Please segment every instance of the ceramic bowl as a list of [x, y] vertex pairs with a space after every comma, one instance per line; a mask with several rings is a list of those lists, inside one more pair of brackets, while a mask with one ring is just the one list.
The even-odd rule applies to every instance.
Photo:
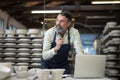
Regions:
[[118, 48], [116, 47], [112, 47], [110, 46], [106, 49], [115, 50]]
[[105, 56], [108, 58], [114, 58], [118, 56], [114, 54], [113, 54], [109, 54]]
[[16, 51], [16, 49], [14, 48], [6, 48], [5, 51]]
[[107, 66], [112, 66], [116, 65], [116, 62], [106, 62]]
[[119, 42], [120, 42], [120, 38], [112, 38], [112, 40], [116, 42], [116, 41]]
[[17, 41], [22, 42], [29, 42], [31, 40], [29, 39], [20, 39]]
[[41, 53], [34, 53], [31, 55], [36, 56], [41, 56], [43, 54]]
[[5, 34], [11, 35], [15, 35], [16, 33], [16, 31], [14, 30], [5, 30]]
[[26, 52], [25, 52], [21, 52], [16, 55], [25, 56], [29, 56], [31, 54]]
[[9, 76], [10, 76], [10, 70], [11, 72], [10, 68], [6, 67], [7, 66], [0, 65], [0, 80], [3, 80]]
[[18, 37], [25, 37], [25, 35], [19, 34]]
[[25, 47], [30, 45], [26, 43], [21, 43], [17, 45], [20, 46]]
[[43, 45], [39, 43], [33, 43], [32, 46], [39, 47], [41, 47]]
[[4, 54], [4, 55], [11, 56], [13, 56], [17, 54], [13, 52], [7, 52], [5, 53]]
[[113, 30], [109, 33], [114, 34], [120, 34], [120, 30]]
[[12, 64], [12, 62], [1, 62], [0, 65], [7, 66], [5, 67], [11, 68]]
[[31, 66], [40, 66], [42, 64], [38, 63], [32, 63]]
[[117, 24], [117, 22], [107, 22], [106, 24], [109, 26], [116, 26]]
[[23, 61], [27, 61], [31, 59], [27, 58], [19, 58], [16, 60]]
[[13, 57], [6, 57], [8, 58], [4, 58], [4, 60], [11, 61], [13, 61], [17, 59]]
[[16, 34], [21, 35], [23, 35], [27, 34], [27, 30], [25, 29], [17, 29], [16, 32]]
[[39, 34], [40, 33], [40, 29], [29, 29], [28, 32], [28, 34]]
[[117, 74], [119, 71], [115, 69], [109, 69], [108, 72], [112, 74]]
[[15, 45], [17, 44], [13, 43], [5, 43], [4, 45], [8, 46]]
[[3, 40], [7, 41], [16, 41], [16, 39], [12, 38], [7, 38]]
[[26, 48], [20, 48], [17, 50], [23, 52], [21, 51], [26, 52], [30, 51], [30, 49]]
[[43, 50], [39, 48], [35, 48], [31, 50], [34, 52], [41, 52]]
[[32, 40], [33, 42], [36, 41], [34, 42], [39, 41], [37, 42], [42, 41], [44, 40], [42, 39], [34, 39]]
[[27, 78], [28, 74], [28, 72], [26, 71], [17, 71], [16, 73], [16, 77], [21, 78]]
[[26, 62], [20, 62], [15, 65], [22, 66], [28, 66], [30, 64]]

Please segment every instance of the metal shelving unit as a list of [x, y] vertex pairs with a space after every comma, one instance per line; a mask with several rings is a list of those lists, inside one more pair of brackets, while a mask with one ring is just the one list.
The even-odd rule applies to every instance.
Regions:
[[[111, 27], [107, 26], [107, 28], [106, 26], [103, 32], [103, 36], [101, 46], [102, 44], [103, 54], [107, 56], [106, 67], [106, 74], [105, 72], [106, 76], [107, 77], [108, 77], [112, 79], [113, 80], [119, 80], [120, 78], [120, 37], [120, 33], [116, 34], [118, 33], [113, 34], [115, 33], [110, 33], [115, 30], [120, 30], [120, 27], [116, 26]], [[116, 41], [112, 39], [116, 39], [115, 38], [119, 39], [119, 40]]]

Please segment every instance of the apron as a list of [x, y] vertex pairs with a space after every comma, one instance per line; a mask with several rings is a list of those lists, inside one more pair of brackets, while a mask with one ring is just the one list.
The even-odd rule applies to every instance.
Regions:
[[[70, 41], [70, 37], [69, 28], [68, 31], [68, 44], [63, 44], [60, 49], [60, 50], [57, 51], [57, 55], [56, 53], [51, 59], [47, 60], [44, 60], [42, 57], [41, 62], [42, 66], [40, 66], [44, 69], [55, 69], [60, 68], [61, 69], [65, 69], [64, 74], [69, 74], [70, 72], [70, 68], [69, 64], [68, 59], [69, 52], [71, 48]], [[56, 37], [56, 31], [54, 37], [51, 47], [52, 48], [56, 46], [56, 41], [55, 43]]]

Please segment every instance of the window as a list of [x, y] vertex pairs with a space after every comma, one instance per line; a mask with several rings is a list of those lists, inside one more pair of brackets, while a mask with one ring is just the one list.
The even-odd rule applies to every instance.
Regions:
[[89, 55], [95, 55], [96, 53], [95, 49], [93, 48], [93, 44], [95, 39], [97, 35], [95, 34], [80, 34], [81, 38], [81, 42], [85, 53]]
[[0, 19], [0, 30], [3, 30], [4, 26], [4, 21], [1, 17]]
[[10, 30], [16, 30], [16, 27], [15, 26], [10, 24], [8, 28]]

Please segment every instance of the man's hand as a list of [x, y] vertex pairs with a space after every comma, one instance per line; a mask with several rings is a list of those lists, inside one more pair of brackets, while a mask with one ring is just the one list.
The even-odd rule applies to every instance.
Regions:
[[55, 52], [56, 52], [60, 49], [62, 44], [63, 44], [63, 38], [57, 38], [56, 41], [56, 46], [54, 48]]

